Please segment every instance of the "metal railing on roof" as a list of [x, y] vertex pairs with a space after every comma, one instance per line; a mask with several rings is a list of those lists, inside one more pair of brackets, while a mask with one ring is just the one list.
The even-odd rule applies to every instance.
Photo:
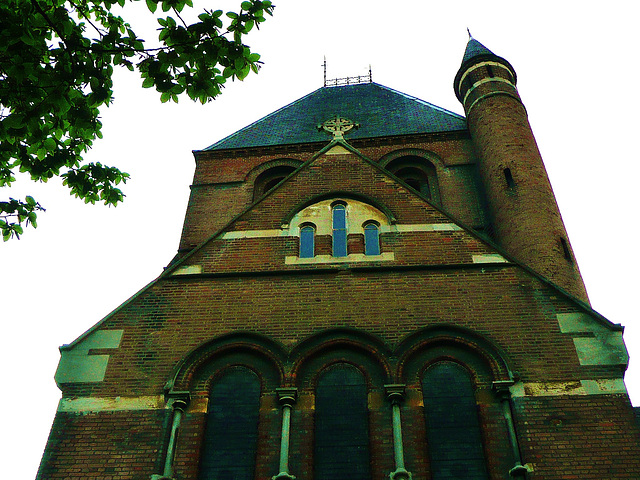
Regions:
[[342, 86], [349, 85], [361, 84], [366, 83], [372, 83], [372, 70], [370, 64], [369, 67], [368, 75], [353, 76], [343, 77], [344, 78], [327, 79], [327, 64], [325, 58], [324, 63], [324, 87]]

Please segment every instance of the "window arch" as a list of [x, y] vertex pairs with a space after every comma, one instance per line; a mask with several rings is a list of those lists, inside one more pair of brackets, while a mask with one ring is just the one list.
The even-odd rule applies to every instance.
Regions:
[[427, 430], [427, 442], [433, 480], [445, 480], [463, 478], [469, 480], [488, 480], [474, 390], [470, 375], [466, 368], [453, 361], [440, 361], [427, 368], [422, 377], [422, 388]]
[[258, 199], [272, 189], [279, 183], [291, 174], [297, 168], [291, 165], [278, 165], [280, 166], [275, 166], [259, 174], [254, 183], [254, 194], [253, 196], [254, 200]]
[[237, 366], [228, 369], [212, 383], [210, 394], [204, 439], [198, 480], [253, 480], [254, 476], [258, 436], [258, 423], [260, 391], [260, 382], [256, 374], [246, 367]]
[[393, 174], [412, 188], [427, 198], [439, 202], [440, 198], [436, 170], [433, 164], [425, 158], [417, 155], [405, 155], [394, 159], [385, 166], [386, 170]]
[[370, 473], [367, 392], [366, 382], [362, 372], [351, 364], [343, 363], [336, 363], [324, 370], [319, 376], [316, 389], [315, 410], [315, 437], [314, 460], [315, 480], [333, 480], [343, 478], [358, 480], [370, 480]]
[[309, 223], [303, 224], [300, 228], [300, 233], [299, 254], [300, 258], [313, 258], [315, 255], [315, 225]]

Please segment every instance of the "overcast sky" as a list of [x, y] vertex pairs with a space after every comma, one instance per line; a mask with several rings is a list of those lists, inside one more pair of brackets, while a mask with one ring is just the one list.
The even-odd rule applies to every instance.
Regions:
[[[103, 113], [104, 137], [89, 154], [90, 159], [117, 166], [133, 175], [125, 188], [126, 202], [116, 208], [86, 205], [68, 195], [57, 180], [45, 185], [25, 183], [2, 193], [2, 197], [33, 194], [48, 210], [40, 215], [38, 230], [28, 229], [21, 240], [0, 245], [3, 336], [1, 410], [4, 414], [2, 441], [3, 477], [15, 479], [34, 479], [60, 396], [53, 378], [59, 357], [58, 346], [72, 341], [158, 275], [176, 252], [194, 168], [192, 150], [202, 149], [242, 127], [322, 86], [322, 60], [327, 57], [329, 77], [364, 75], [371, 63], [374, 81], [458, 113], [463, 113], [451, 87], [467, 41], [467, 26], [479, 41], [512, 64], [518, 75], [518, 87], [528, 113], [594, 308], [613, 322], [624, 324], [626, 342], [632, 358], [626, 380], [633, 402], [640, 406], [640, 325], [636, 305], [640, 261], [637, 252], [640, 161], [637, 144], [639, 102], [636, 85], [638, 78], [636, 1], [589, 2], [579, 1], [528, 2], [327, 0], [320, 2], [279, 0], [275, 15], [246, 41], [263, 55], [264, 65], [259, 75], [229, 85], [221, 98], [204, 106], [184, 100], [179, 104], [160, 104], [157, 93], [140, 88], [141, 80], [131, 73], [117, 74], [115, 104]], [[207, 7], [222, 8], [235, 2], [206, 2]]]

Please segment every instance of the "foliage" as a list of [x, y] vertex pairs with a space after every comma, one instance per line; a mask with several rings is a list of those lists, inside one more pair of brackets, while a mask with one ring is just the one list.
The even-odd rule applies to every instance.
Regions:
[[[0, 187], [9, 187], [16, 179], [16, 172], [25, 172], [35, 181], [45, 181], [59, 175], [72, 194], [88, 203], [102, 201], [108, 205], [116, 205], [125, 197], [117, 185], [130, 177], [114, 167], [83, 162], [83, 156], [101, 134], [100, 108], [112, 103], [112, 77], [115, 65], [139, 71], [145, 88], [156, 87], [162, 102], [177, 101], [181, 93], [204, 104], [218, 96], [227, 79], [244, 79], [251, 71], [258, 72], [260, 56], [243, 43], [243, 36], [271, 15], [274, 8], [269, 0], [243, 0], [238, 12], [203, 11], [191, 25], [183, 21], [185, 7], [193, 8], [192, 0], [146, 0], [147, 9], [160, 25], [158, 42], [152, 45], [137, 36], [132, 26], [115, 12], [126, 12], [126, 7], [138, 0], [0, 0]], [[31, 196], [23, 200], [11, 198], [0, 202], [0, 226], [4, 240], [21, 235], [24, 225], [36, 225], [36, 212], [44, 209]]]

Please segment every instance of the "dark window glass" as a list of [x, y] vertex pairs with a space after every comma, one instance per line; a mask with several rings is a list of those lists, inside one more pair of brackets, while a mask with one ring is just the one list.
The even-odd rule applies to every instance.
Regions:
[[255, 200], [265, 194], [272, 189], [279, 183], [291, 174], [295, 170], [295, 166], [284, 165], [271, 168], [268, 170], [262, 173], [256, 178], [254, 186], [254, 200]]
[[379, 229], [377, 225], [370, 223], [364, 227], [365, 255], [380, 255]]
[[338, 204], [333, 207], [332, 212], [333, 236], [332, 234], [333, 244], [333, 256], [338, 257], [343, 257], [347, 256], [347, 240], [346, 217], [346, 205]]
[[393, 173], [408, 185], [426, 197], [431, 199], [431, 191], [427, 172], [415, 167], [405, 167]]
[[337, 480], [341, 479], [358, 480], [370, 480], [367, 398], [367, 390], [364, 377], [358, 369], [348, 364], [338, 364], [324, 371], [319, 378], [316, 393], [315, 420], [315, 445], [314, 464], [316, 480]]
[[510, 168], [505, 168], [504, 170], [504, 174], [508, 189], [509, 188], [514, 188], [515, 186], [515, 181], [512, 175]]
[[452, 362], [440, 362], [427, 369], [423, 378], [423, 391], [424, 405], [427, 427], [427, 439], [431, 465], [432, 480], [487, 480], [483, 449], [473, 386], [468, 371], [459, 364]]
[[204, 442], [202, 450], [199, 480], [253, 480], [254, 476], [256, 451], [258, 434], [258, 422], [260, 387], [259, 378], [247, 368], [239, 367], [229, 370], [211, 386]]
[[561, 247], [562, 247], [565, 259], [569, 260], [571, 262], [573, 261], [570, 249], [568, 243], [565, 238], [560, 238]]
[[314, 257], [314, 241], [315, 231], [312, 226], [306, 225], [308, 226], [303, 226], [300, 230], [300, 249], [299, 256], [302, 258], [310, 258]]

